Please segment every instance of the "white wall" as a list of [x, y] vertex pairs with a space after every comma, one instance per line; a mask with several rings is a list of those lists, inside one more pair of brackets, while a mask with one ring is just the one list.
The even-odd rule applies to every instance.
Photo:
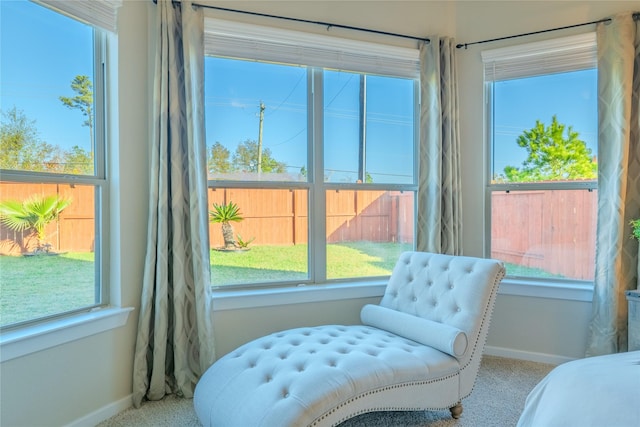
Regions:
[[[106, 415], [120, 403], [127, 404], [131, 391], [131, 373], [137, 317], [136, 309], [125, 327], [2, 363], [0, 369], [1, 426], [65, 425], [80, 420], [76, 425], [91, 425], [91, 421]], [[594, 20], [638, 6], [636, 2], [608, 1], [595, 2], [557, 1], [516, 2], [356, 1], [215, 2], [221, 6], [423, 36], [435, 34], [454, 36], [461, 43]], [[125, 1], [120, 12], [119, 81], [119, 149], [115, 152], [120, 172], [113, 188], [112, 225], [114, 298], [124, 306], [138, 307], [145, 253], [148, 169], [148, 103], [151, 72], [148, 66], [148, 12], [153, 11], [151, 1]], [[577, 358], [583, 355], [591, 303], [503, 294], [498, 297], [488, 344], [494, 352], [524, 357]], [[466, 255], [481, 255], [483, 246], [483, 133], [481, 45], [459, 52], [459, 84], [462, 145], [464, 233]], [[357, 323], [359, 308], [365, 303], [376, 302], [376, 297], [359, 299], [224, 310], [215, 312], [217, 350], [220, 356], [256, 336], [285, 328], [326, 323]], [[489, 45], [493, 47], [569, 34], [561, 32]], [[333, 29], [342, 34], [376, 41], [390, 39]], [[292, 27], [321, 32], [325, 29], [288, 24]], [[215, 13], [220, 17], [239, 19], [235, 14]], [[412, 43], [395, 39], [394, 44], [405, 45]]]

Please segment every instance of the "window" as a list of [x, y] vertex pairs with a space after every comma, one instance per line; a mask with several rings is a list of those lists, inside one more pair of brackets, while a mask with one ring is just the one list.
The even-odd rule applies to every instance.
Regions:
[[107, 230], [103, 222], [108, 189], [105, 167], [104, 74], [105, 32], [70, 17], [77, 16], [104, 27], [113, 23], [115, 14], [111, 7], [82, 14], [84, 6], [78, 2], [53, 2], [63, 13], [27, 1], [1, 2], [1, 47], [0, 68], [1, 82], [0, 171], [0, 326], [5, 328], [86, 310], [106, 304], [106, 282], [103, 268]]
[[208, 154], [211, 258], [212, 283], [217, 287], [294, 285], [321, 283], [388, 276], [400, 252], [414, 248], [416, 181], [416, 120], [418, 84], [417, 51], [350, 42], [333, 37], [316, 36], [208, 19], [205, 24], [205, 116]]
[[597, 80], [595, 34], [585, 34], [554, 40], [483, 52], [487, 106], [489, 153], [487, 196], [490, 208], [488, 226], [488, 255], [506, 262], [508, 275], [517, 278], [572, 281], [593, 281], [594, 275], [597, 198]]

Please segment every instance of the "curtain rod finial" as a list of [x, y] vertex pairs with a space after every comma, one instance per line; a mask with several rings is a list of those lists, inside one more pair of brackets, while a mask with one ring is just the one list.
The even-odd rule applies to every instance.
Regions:
[[465, 47], [463, 48], [467, 49], [467, 44], [457, 44], [456, 47], [457, 48], [459, 49]]

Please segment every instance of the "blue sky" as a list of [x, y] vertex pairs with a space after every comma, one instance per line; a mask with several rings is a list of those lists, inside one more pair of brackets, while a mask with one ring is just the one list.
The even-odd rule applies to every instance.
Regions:
[[573, 130], [578, 132], [580, 137], [592, 151], [593, 156], [597, 154], [597, 71], [593, 69], [568, 73], [564, 73], [499, 82], [494, 86], [495, 102], [495, 173], [502, 173], [506, 165], [520, 166], [527, 156], [527, 152], [516, 144], [516, 139], [525, 130], [533, 128], [537, 118], [549, 126], [553, 115], [557, 115], [559, 123], [573, 126]]
[[[205, 112], [207, 119], [207, 139], [209, 143], [219, 142], [233, 153], [238, 144], [248, 139], [258, 141], [260, 103], [265, 105], [263, 125], [263, 147], [268, 148], [275, 159], [286, 164], [288, 173], [297, 174], [307, 161], [308, 120], [307, 115], [307, 68], [234, 60], [208, 58], [205, 62]], [[376, 182], [412, 183], [412, 147], [414, 124], [412, 105], [414, 84], [412, 80], [373, 76], [367, 76], [367, 170]], [[357, 179], [359, 147], [359, 105], [360, 79], [358, 74], [334, 71], [324, 72], [324, 105], [325, 175], [333, 182], [353, 182]]]
[[[30, 2], [2, 0], [0, 4], [0, 110], [7, 111], [15, 106], [33, 121], [42, 140], [66, 149], [76, 145], [89, 150], [88, 128], [82, 126], [84, 119], [80, 111], [67, 108], [59, 100], [59, 96], [74, 96], [69, 84], [76, 75], [93, 75], [91, 32], [86, 26]], [[205, 108], [208, 145], [219, 141], [233, 153], [238, 144], [248, 139], [258, 140], [260, 102], [264, 102], [263, 143], [275, 159], [286, 164], [290, 173], [298, 173], [307, 160], [307, 73], [305, 68], [253, 62], [207, 59], [205, 67]], [[536, 118], [548, 124], [555, 113], [561, 123], [570, 124], [594, 152], [597, 135], [596, 74], [594, 70], [562, 75], [546, 76], [532, 79], [501, 82], [496, 85], [496, 167], [498, 174], [507, 165], [519, 166], [527, 154], [515, 142], [518, 135], [534, 126]], [[412, 172], [410, 168], [414, 125], [411, 104], [413, 97], [413, 81], [370, 76], [367, 80], [367, 169], [374, 177], [374, 182], [411, 182]], [[358, 161], [358, 140], [359, 76], [351, 73], [327, 72], [325, 76], [325, 174], [334, 182], [353, 182], [356, 176]]]
[[26, 1], [9, 1], [1, 0], [0, 6], [0, 109], [4, 112], [15, 107], [22, 111], [30, 120], [34, 120], [40, 137], [43, 141], [67, 149], [76, 144], [89, 152], [90, 141], [88, 128], [83, 126], [84, 118], [79, 110], [73, 110], [65, 107], [59, 99], [60, 96], [75, 96], [69, 85], [76, 75], [93, 76], [92, 46], [91, 29], [57, 13], [51, 12], [42, 7]]

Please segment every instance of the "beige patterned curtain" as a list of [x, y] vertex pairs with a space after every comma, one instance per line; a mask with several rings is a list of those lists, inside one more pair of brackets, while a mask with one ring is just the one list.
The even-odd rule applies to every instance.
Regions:
[[587, 352], [589, 356], [627, 351], [627, 302], [624, 291], [636, 288], [638, 257], [638, 244], [630, 237], [630, 220], [640, 216], [640, 134], [639, 130], [640, 100], [640, 34], [637, 21], [630, 12], [613, 17], [612, 22], [598, 24], [597, 31], [598, 57], [599, 126], [598, 147], [598, 210], [595, 283], [592, 318]]
[[150, 190], [148, 240], [133, 375], [133, 404], [138, 407], [143, 399], [158, 400], [170, 393], [191, 398], [199, 376], [214, 361], [213, 328], [211, 310], [208, 230], [206, 152], [203, 114], [204, 20], [201, 8], [194, 9], [190, 2], [174, 3], [170, 0], [158, 0], [156, 7], [157, 42], [153, 103]]
[[420, 51], [421, 73], [420, 77], [421, 93], [418, 202], [417, 223], [417, 250], [455, 255], [462, 255], [462, 228], [459, 127], [458, 120], [458, 96], [456, 62], [456, 50], [454, 40], [450, 38], [432, 37], [430, 43], [423, 44]]

